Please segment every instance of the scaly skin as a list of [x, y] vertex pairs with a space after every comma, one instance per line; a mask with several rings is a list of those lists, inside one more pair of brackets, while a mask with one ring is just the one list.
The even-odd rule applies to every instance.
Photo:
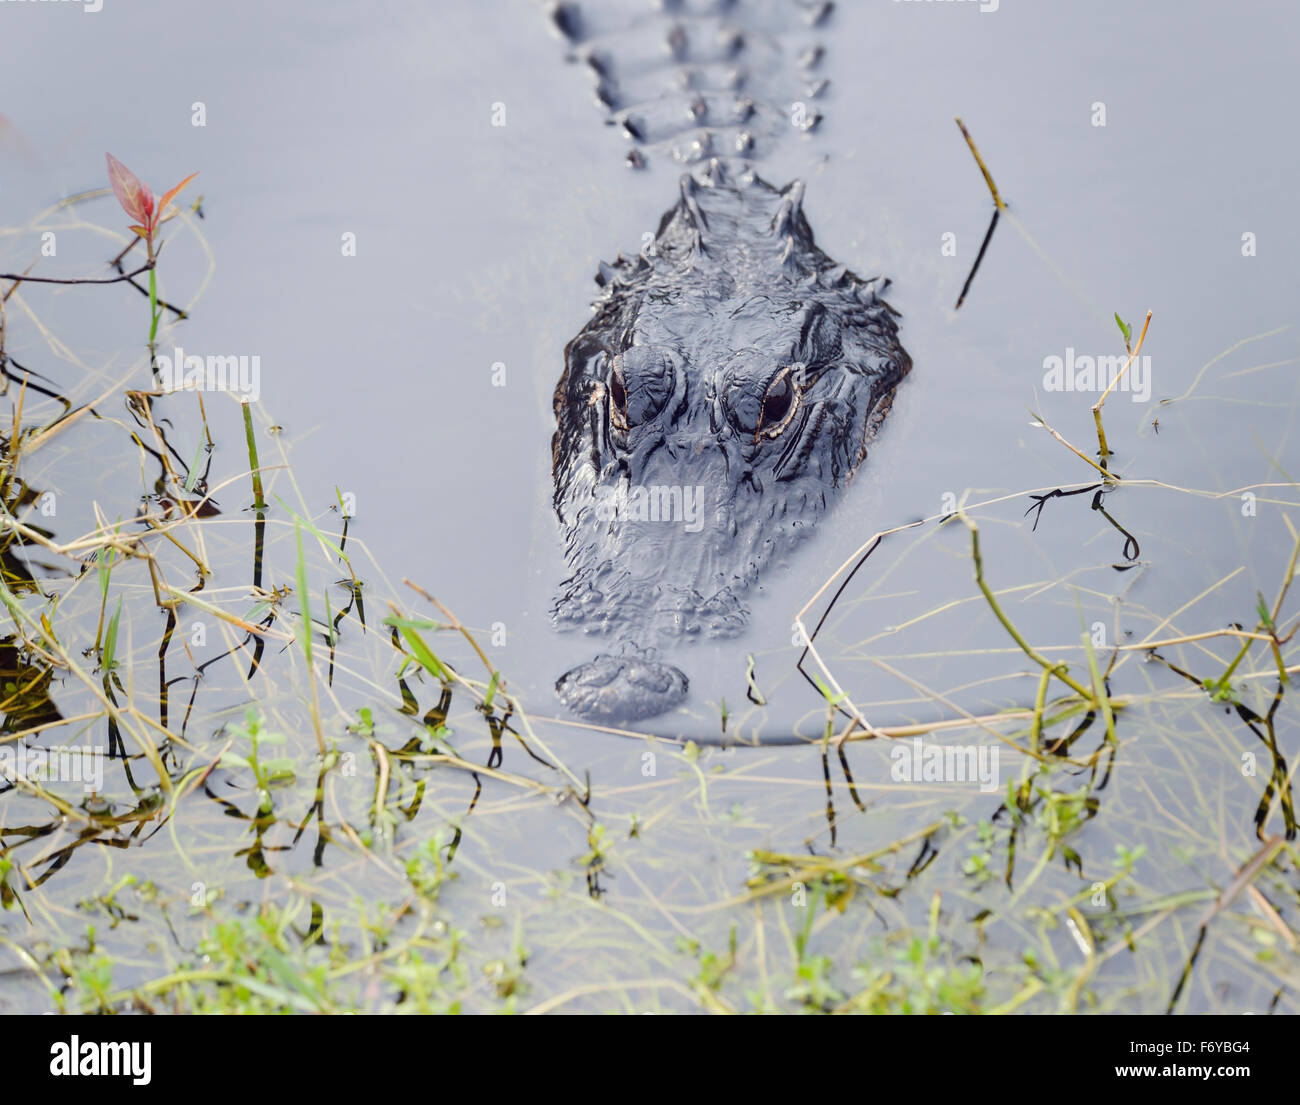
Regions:
[[[596, 314], [565, 349], [565, 369], [555, 391], [554, 504], [564, 530], [569, 575], [552, 609], [557, 627], [613, 636], [619, 646], [562, 675], [555, 689], [564, 707], [594, 722], [629, 723], [664, 713], [686, 700], [690, 682], [680, 669], [656, 658], [658, 647], [687, 637], [735, 637], [748, 623], [743, 594], [770, 561], [783, 557], [814, 528], [864, 459], [869, 441], [912, 363], [898, 340], [895, 311], [877, 295], [888, 283], [861, 279], [818, 250], [801, 209], [802, 182], [777, 190], [746, 169], [730, 171], [715, 159], [681, 180], [681, 198], [662, 220], [654, 245], [638, 256], [601, 267]], [[656, 521], [637, 513], [648, 501], [661, 508]]]

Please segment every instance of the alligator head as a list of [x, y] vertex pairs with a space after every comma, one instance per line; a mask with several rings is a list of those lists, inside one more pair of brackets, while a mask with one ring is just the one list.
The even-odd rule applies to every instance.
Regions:
[[876, 294], [887, 285], [860, 279], [817, 249], [801, 208], [802, 182], [777, 190], [747, 170], [734, 176], [714, 161], [699, 176], [683, 176], [680, 201], [664, 215], [653, 243], [636, 257], [601, 266], [595, 315], [565, 349], [565, 370], [553, 395], [557, 427], [553, 440], [554, 504], [563, 526], [570, 569], [552, 610], [556, 625], [614, 637], [617, 646], [561, 676], [555, 688], [565, 707], [589, 719], [609, 723], [641, 720], [673, 708], [688, 695], [688, 679], [679, 669], [656, 658], [659, 648], [681, 638], [735, 636], [749, 618], [741, 596], [769, 562], [784, 555], [815, 526], [866, 455], [867, 444], [912, 362], [897, 340], [896, 313]]

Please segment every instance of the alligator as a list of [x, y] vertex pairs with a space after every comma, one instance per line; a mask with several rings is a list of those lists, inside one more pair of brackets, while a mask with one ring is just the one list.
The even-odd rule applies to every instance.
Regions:
[[[744, 632], [750, 615], [744, 595], [770, 563], [784, 559], [830, 509], [859, 467], [912, 362], [898, 340], [897, 312], [881, 297], [889, 282], [881, 277], [861, 278], [818, 248], [803, 210], [804, 184], [798, 180], [777, 189], [754, 170], [758, 145], [791, 128], [811, 130], [818, 113], [776, 111], [748, 94], [741, 58], [751, 40], [775, 49], [771, 35], [757, 35], [741, 3], [713, 3], [703, 11], [661, 0], [662, 46], [672, 89], [645, 101], [645, 76], [654, 66], [628, 64], [574, 3], [552, 5], [552, 21], [595, 75], [596, 100], [633, 140], [628, 164], [639, 169], [655, 149], [687, 165], [676, 203], [664, 214], [653, 239], [635, 256], [600, 265], [594, 315], [564, 350], [564, 370], [554, 392], [553, 503], [563, 531], [568, 569], [551, 610], [556, 627], [609, 638], [614, 644], [559, 677], [555, 690], [564, 708], [603, 726], [638, 722], [672, 710], [688, 699], [690, 679], [659, 653], [691, 639], [730, 639]], [[821, 47], [813, 44], [799, 56], [810, 94], [826, 86], [806, 71], [820, 61]], [[786, 0], [786, 6], [820, 24], [831, 5]]]

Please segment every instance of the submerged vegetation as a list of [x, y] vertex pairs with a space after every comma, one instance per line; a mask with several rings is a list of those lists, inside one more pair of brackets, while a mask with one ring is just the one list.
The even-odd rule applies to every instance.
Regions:
[[[544, 717], [551, 704], [519, 701], [485, 638], [416, 581], [392, 582], [372, 559], [343, 498], [309, 503], [297, 486], [285, 436], [258, 402], [146, 385], [157, 332], [183, 325], [212, 273], [195, 206], [175, 215], [166, 276], [181, 308], [160, 297], [154, 221], [128, 243], [85, 216], [107, 193], [79, 196], [2, 235], [5, 266], [51, 232], [91, 271], [112, 239], [117, 288], [66, 289], [65, 296], [146, 294], [152, 315], [148, 349], [129, 367], [90, 363], [46, 317], [56, 306], [35, 265], [0, 277], [0, 360], [10, 415], [0, 441], [0, 600], [4, 607], [0, 812], [0, 1005], [9, 1012], [439, 1012], [662, 1011], [862, 1013], [1298, 1011], [1300, 875], [1293, 796], [1295, 737], [1297, 490], [1275, 443], [1261, 443], [1270, 479], [1210, 488], [1180, 486], [1172, 447], [1162, 469], [1115, 464], [1111, 443], [1154, 438], [1154, 421], [1106, 435], [1102, 397], [1092, 409], [1096, 454], [1034, 416], [1084, 481], [968, 494], [938, 515], [873, 535], [800, 611], [811, 730], [802, 746], [736, 749], [609, 735]], [[1183, 420], [1190, 448], [1216, 425], [1208, 381], [1232, 379], [1233, 401], [1296, 410], [1298, 394], [1252, 388], [1268, 368], [1216, 357], [1158, 417]], [[1057, 564], [1031, 545], [1040, 524], [1068, 533], [1075, 560]], [[994, 786], [943, 775], [964, 762], [1001, 764]], [[176, 188], [149, 211], [119, 172], [117, 198], [159, 221]], [[1167, 533], [1229, 530], [1216, 555]], [[1278, 363], [1294, 364], [1294, 335], [1270, 333], [1240, 343], [1290, 342]], [[1130, 364], [1148, 338], [1149, 314], [1137, 341], [1119, 321]], [[128, 247], [144, 240], [147, 269], [126, 272]], [[739, 732], [746, 715], [720, 705], [722, 728]]]

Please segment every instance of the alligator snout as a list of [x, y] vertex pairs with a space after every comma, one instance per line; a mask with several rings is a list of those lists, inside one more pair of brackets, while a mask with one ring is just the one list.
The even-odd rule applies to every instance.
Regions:
[[565, 673], [556, 683], [557, 696], [565, 707], [588, 720], [606, 724], [627, 723], [644, 720], [676, 708], [686, 697], [689, 685], [687, 677], [680, 669], [645, 656], [601, 654]]

